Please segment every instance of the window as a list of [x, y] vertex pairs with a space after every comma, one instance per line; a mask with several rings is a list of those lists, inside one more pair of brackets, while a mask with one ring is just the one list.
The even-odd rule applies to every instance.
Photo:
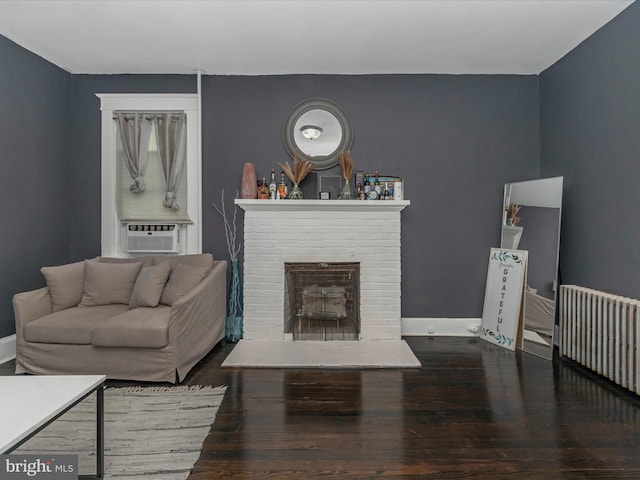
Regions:
[[188, 182], [186, 168], [183, 170], [179, 186], [175, 196], [179, 208], [175, 213], [162, 205], [165, 195], [165, 182], [158, 152], [155, 131], [155, 126], [152, 127], [146, 171], [144, 178], [145, 190], [141, 193], [132, 193], [129, 188], [133, 181], [127, 168], [123, 145], [120, 133], [115, 124], [117, 138], [116, 149], [116, 205], [118, 217], [121, 222], [150, 222], [193, 223], [188, 213]]
[[[121, 142], [113, 116], [115, 111], [183, 111], [186, 115], [186, 158], [177, 197], [180, 208], [170, 221], [179, 224], [180, 253], [201, 253], [201, 172], [199, 99], [197, 94], [97, 94], [101, 101], [102, 123], [102, 182], [101, 237], [102, 243], [101, 254], [105, 256], [127, 256], [125, 247], [127, 222], [167, 222], [169, 210], [163, 207], [162, 202], [164, 195], [164, 181], [155, 144], [155, 134], [151, 135], [149, 163], [144, 179], [148, 189], [142, 194], [145, 198], [131, 208], [129, 185], [134, 182], [122, 160]], [[159, 195], [159, 206], [154, 210], [145, 206], [145, 202], [154, 202]], [[160, 210], [164, 216], [161, 220], [158, 216]], [[161, 195], [156, 189], [162, 190]]]

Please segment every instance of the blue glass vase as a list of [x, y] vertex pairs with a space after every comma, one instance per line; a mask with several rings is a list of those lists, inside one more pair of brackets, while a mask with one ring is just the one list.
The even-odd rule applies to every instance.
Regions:
[[238, 260], [231, 260], [231, 277], [230, 292], [226, 322], [225, 335], [226, 342], [236, 343], [242, 338], [243, 330], [242, 292], [242, 286], [240, 282], [240, 278], [238, 264]]

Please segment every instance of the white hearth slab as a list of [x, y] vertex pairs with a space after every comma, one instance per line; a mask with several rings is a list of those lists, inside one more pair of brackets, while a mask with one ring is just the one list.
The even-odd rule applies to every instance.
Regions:
[[284, 368], [420, 368], [421, 364], [404, 340], [316, 341], [290, 341], [248, 340], [242, 339], [235, 347], [223, 363], [221, 367]]

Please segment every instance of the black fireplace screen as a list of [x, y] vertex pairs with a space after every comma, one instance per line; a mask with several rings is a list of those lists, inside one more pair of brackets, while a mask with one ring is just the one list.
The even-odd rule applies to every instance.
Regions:
[[284, 327], [286, 333], [292, 333], [294, 340], [358, 340], [360, 331], [360, 263], [285, 263], [285, 318]]

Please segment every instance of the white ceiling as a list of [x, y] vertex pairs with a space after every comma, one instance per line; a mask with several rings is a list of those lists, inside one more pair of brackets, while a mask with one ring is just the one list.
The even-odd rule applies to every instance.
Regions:
[[492, 74], [537, 74], [554, 63], [631, 4], [632, 0], [291, 0], [2, 0], [0, 4], [0, 33], [71, 73], [192, 73], [199, 68], [204, 74], [247, 75], [313, 73], [342, 74], [405, 73]]

